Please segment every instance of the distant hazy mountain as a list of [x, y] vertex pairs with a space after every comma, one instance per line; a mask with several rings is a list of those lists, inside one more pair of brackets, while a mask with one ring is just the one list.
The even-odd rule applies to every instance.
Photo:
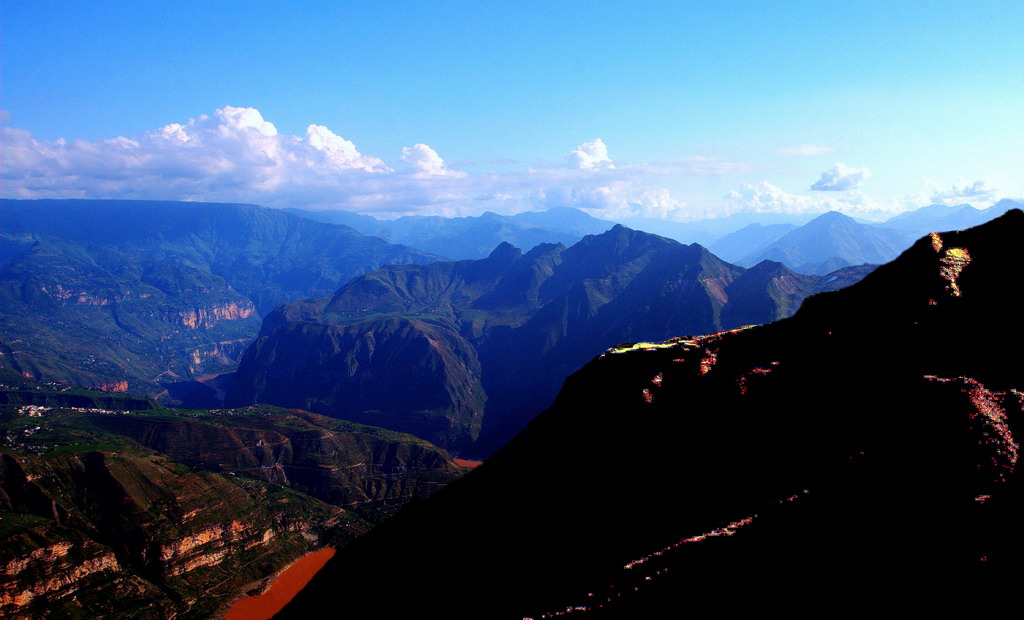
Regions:
[[112, 200], [1, 200], [0, 209], [0, 374], [15, 374], [39, 379], [155, 395], [162, 384], [234, 368], [234, 360], [258, 330], [259, 316], [281, 302], [327, 294], [355, 276], [388, 263], [426, 262], [437, 257], [360, 234], [347, 227], [313, 222], [278, 211], [250, 205]]
[[805, 224], [815, 217], [815, 215], [802, 214], [762, 213], [748, 212], [734, 214], [726, 217], [680, 222], [669, 220], [649, 218], [634, 218], [622, 219], [621, 223], [631, 228], [664, 236], [685, 244], [696, 243], [709, 247], [723, 237], [753, 224], [764, 226], [783, 224], [798, 226]]
[[[547, 211], [526, 212], [511, 216], [502, 216], [489, 212], [479, 216], [456, 218], [445, 218], [434, 216], [407, 216], [393, 220], [381, 220], [371, 216], [336, 210], [314, 211], [290, 208], [283, 210], [295, 215], [321, 222], [347, 225], [366, 235], [380, 236], [394, 243], [400, 243], [456, 259], [485, 257], [498, 243], [508, 242], [528, 250], [538, 243], [560, 243], [571, 245], [587, 234], [599, 234], [620, 223], [630, 228], [663, 236], [685, 244], [696, 243], [707, 246], [726, 235], [753, 224], [772, 227], [777, 224], [802, 225], [813, 219], [814, 215], [769, 213], [739, 213], [727, 217], [681, 222], [656, 218], [629, 218], [613, 221], [597, 219], [578, 209], [557, 206]], [[444, 244], [449, 241], [455, 242], [451, 247]]]
[[295, 208], [283, 208], [281, 211], [306, 219], [325, 223], [348, 226], [367, 236], [378, 236], [381, 224], [386, 220], [380, 220], [374, 217], [343, 210], [310, 210]]
[[534, 211], [520, 213], [510, 217], [514, 221], [521, 224], [525, 223], [557, 230], [564, 230], [580, 236], [603, 233], [613, 227], [617, 222], [596, 218], [578, 209], [563, 207], [557, 207], [544, 211]]
[[186, 265], [223, 277], [235, 290], [250, 298], [262, 315], [280, 302], [329, 293], [352, 277], [385, 264], [429, 261], [437, 257], [410, 248], [386, 243], [377, 238], [365, 236], [347, 227], [317, 223], [273, 209], [242, 204], [148, 201], [88, 200], [0, 200], [4, 235], [17, 239], [54, 237], [105, 246], [141, 258]]
[[834, 211], [823, 214], [801, 227], [791, 230], [761, 249], [750, 254], [737, 262], [742, 265], [752, 265], [764, 260], [773, 260], [785, 264], [798, 273], [823, 274], [848, 265], [877, 264], [888, 262], [894, 258], [910, 244], [911, 236], [906, 232], [862, 224], [845, 215]]
[[548, 211], [523, 213], [512, 216], [503, 216], [490, 212], [477, 216], [449, 218], [437, 216], [407, 216], [392, 220], [379, 220], [373, 217], [344, 211], [309, 211], [297, 209], [285, 209], [290, 213], [313, 220], [351, 226], [366, 235], [375, 235], [394, 243], [399, 243], [453, 259], [484, 258], [498, 245], [506, 242], [528, 250], [542, 243], [560, 243], [571, 246], [585, 235], [601, 233], [613, 227], [616, 223], [597, 219], [577, 209], [556, 208]]
[[764, 225], [755, 223], [724, 236], [710, 245], [708, 249], [725, 260], [739, 263], [754, 251], [766, 247], [787, 233], [799, 227], [793, 224], [774, 224]]
[[1010, 209], [1024, 206], [1023, 202], [1005, 199], [982, 211], [966, 204], [951, 206], [935, 204], [898, 215], [881, 224], [883, 227], [907, 231], [915, 236], [919, 236], [933, 232], [962, 229], [982, 224], [1001, 215]]
[[260, 336], [245, 354], [228, 395], [228, 404], [263, 402], [296, 407], [413, 433], [449, 448], [465, 450], [477, 439], [476, 452], [487, 452], [499, 446], [552, 401], [566, 376], [609, 346], [772, 321], [790, 315], [808, 294], [860, 278], [864, 270], [829, 278], [797, 275], [779, 263], [764, 262], [748, 270], [723, 262], [698, 244], [686, 246], [665, 238], [617, 226], [606, 233], [586, 237], [571, 248], [552, 244], [539, 245], [527, 253], [504, 243], [483, 260], [386, 267], [357, 278], [331, 296], [282, 305], [266, 318]]
[[[723, 617], [753, 617], [776, 605], [797, 617], [866, 617], [885, 607], [939, 617], [952, 608], [1015, 609], [1023, 550], [1024, 481], [1018, 460], [1022, 410], [1020, 351], [1024, 346], [1019, 299], [1024, 213], [1017, 211], [979, 228], [924, 239], [850, 289], [810, 298], [793, 318], [752, 329], [603, 355], [569, 378], [554, 405], [484, 465], [425, 502], [399, 515], [336, 556], [278, 618], [304, 619], [333, 604], [344, 587], [347, 615], [371, 618], [388, 599], [388, 613], [400, 617], [622, 619], [676, 618], [708, 609]], [[430, 557], [429, 571], [394, 570], [421, 562]]]
[[[742, 265], [750, 265], [766, 258], [781, 261], [801, 273], [824, 273], [845, 265], [884, 262], [893, 258], [910, 245], [914, 239], [932, 232], [963, 229], [984, 223], [1014, 208], [1020, 208], [1024, 203], [1011, 200], [1003, 200], [988, 209], [980, 210], [966, 204], [954, 206], [932, 205], [898, 215], [878, 224], [831, 216], [822, 220], [822, 215], [804, 226], [800, 232], [791, 224], [774, 224], [754, 223], [720, 238], [709, 246], [715, 254]], [[789, 232], [793, 235], [783, 239]]]

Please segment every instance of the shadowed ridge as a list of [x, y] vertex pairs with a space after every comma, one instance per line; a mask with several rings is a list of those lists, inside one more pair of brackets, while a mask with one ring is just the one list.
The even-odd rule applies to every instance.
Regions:
[[[555, 404], [481, 467], [418, 507], [404, 512], [334, 559], [280, 617], [297, 619], [345, 592], [347, 615], [435, 613], [450, 618], [524, 618], [602, 602], [613, 605], [579, 617], [650, 618], [676, 614], [698, 600], [714, 600], [717, 608], [746, 613], [784, 604], [797, 615], [820, 614], [820, 604], [867, 610], [881, 604], [931, 609], [966, 600], [990, 602], [1005, 593], [995, 584], [1014, 575], [1024, 557], [1020, 528], [1024, 495], [1018, 463], [1024, 376], [1019, 365], [1006, 363], [1024, 343], [1015, 296], [1024, 213], [1014, 211], [983, 227], [922, 239], [900, 257], [847, 290], [813, 297], [794, 317], [765, 326], [681, 342], [672, 347], [607, 354], [568, 379]], [[429, 571], [396, 571], [428, 559]]]

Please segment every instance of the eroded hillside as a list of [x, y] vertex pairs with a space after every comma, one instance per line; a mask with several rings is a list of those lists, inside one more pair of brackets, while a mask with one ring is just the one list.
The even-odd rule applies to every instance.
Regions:
[[32, 386], [3, 392], [12, 404], [0, 405], [0, 563], [6, 567], [0, 579], [0, 609], [6, 617], [72, 617], [207, 618], [250, 583], [267, 576], [302, 553], [327, 545], [343, 546], [413, 498], [425, 498], [463, 472], [445, 453], [421, 440], [393, 432], [333, 420], [304, 412], [257, 406], [241, 410], [174, 412], [156, 409], [131, 411], [132, 399], [96, 395], [93, 402], [80, 390], [73, 403], [62, 401], [62, 392]]

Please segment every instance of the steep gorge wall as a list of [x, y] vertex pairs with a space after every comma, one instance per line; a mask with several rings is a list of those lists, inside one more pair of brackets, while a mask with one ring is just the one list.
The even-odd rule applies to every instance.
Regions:
[[0, 563], [6, 569], [0, 577], [0, 612], [7, 617], [35, 617], [61, 608], [100, 617], [116, 614], [120, 617], [205, 617], [241, 586], [262, 576], [259, 563], [276, 565], [323, 543], [330, 532], [349, 520], [357, 532], [365, 529], [360, 520], [342, 510], [293, 493], [272, 492], [266, 486], [250, 482], [241, 485], [218, 475], [192, 472], [161, 457], [93, 452], [46, 460], [0, 453], [0, 537]]

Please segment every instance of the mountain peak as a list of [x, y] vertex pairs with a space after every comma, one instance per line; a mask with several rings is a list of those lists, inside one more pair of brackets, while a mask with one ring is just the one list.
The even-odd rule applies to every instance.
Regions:
[[508, 260], [513, 260], [517, 259], [523, 255], [522, 250], [507, 242], [502, 242], [492, 251], [488, 257], [489, 259]]
[[792, 270], [783, 263], [768, 259], [764, 259], [748, 269], [748, 272], [757, 273], [776, 273], [793, 274]]
[[809, 222], [808, 226], [825, 224], [829, 224], [829, 225], [840, 222], [850, 222], [855, 223], [854, 219], [838, 211], [832, 210], [818, 216]]

